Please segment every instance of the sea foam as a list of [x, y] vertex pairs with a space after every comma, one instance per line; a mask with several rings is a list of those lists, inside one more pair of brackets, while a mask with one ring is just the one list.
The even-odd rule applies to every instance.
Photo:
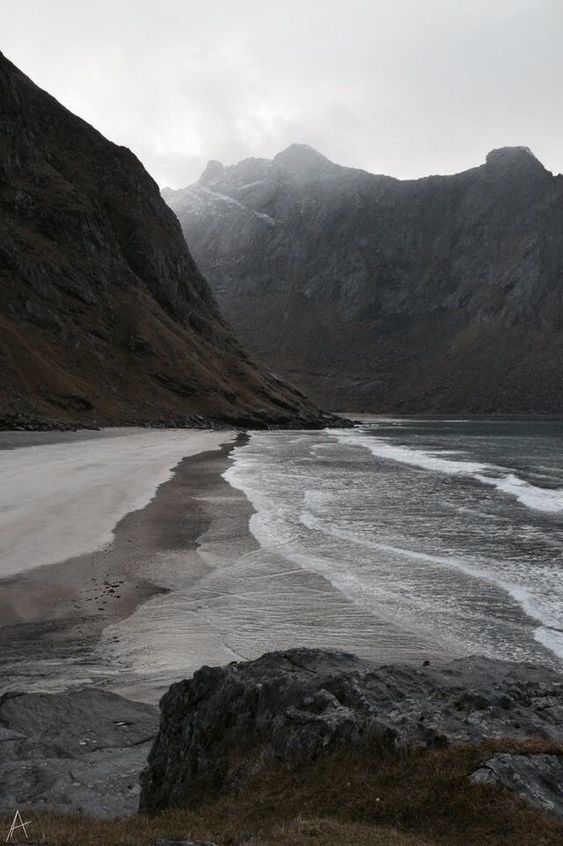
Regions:
[[517, 476], [511, 469], [451, 456], [464, 454], [456, 451], [433, 451], [396, 445], [382, 438], [349, 431], [345, 431], [338, 434], [339, 443], [353, 447], [363, 447], [369, 450], [374, 457], [394, 461], [433, 472], [457, 476], [467, 476], [481, 483], [495, 488], [502, 493], [512, 496], [527, 508], [548, 513], [563, 512], [563, 489], [552, 489], [535, 486]]

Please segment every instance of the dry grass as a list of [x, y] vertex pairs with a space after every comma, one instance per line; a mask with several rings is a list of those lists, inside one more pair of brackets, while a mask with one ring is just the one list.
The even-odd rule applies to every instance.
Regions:
[[365, 748], [334, 753], [311, 764], [269, 767], [240, 793], [208, 803], [193, 811], [178, 810], [114, 821], [95, 821], [80, 816], [29, 812], [27, 818], [32, 820], [31, 839], [59, 846], [146, 846], [156, 839], [208, 839], [227, 846], [252, 843], [256, 846], [425, 846], [561, 846], [563, 842], [563, 822], [529, 807], [503, 788], [469, 784], [468, 775], [494, 751], [563, 752], [561, 748], [540, 740], [486, 743], [479, 747], [455, 747], [433, 751], [417, 749], [394, 753], [375, 743]]

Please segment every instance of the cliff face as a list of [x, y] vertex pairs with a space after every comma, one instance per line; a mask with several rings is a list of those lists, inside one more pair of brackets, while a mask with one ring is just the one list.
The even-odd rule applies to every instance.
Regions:
[[198, 183], [182, 191], [165, 190], [164, 197], [178, 215], [197, 261], [208, 277], [225, 315], [251, 349], [331, 407], [355, 410], [528, 413], [563, 412], [563, 177], [550, 174], [526, 147], [506, 148], [490, 152], [484, 165], [456, 175], [401, 181], [333, 164], [313, 149], [295, 144], [272, 160], [250, 159], [228, 168], [212, 161]]
[[156, 184], [129, 150], [113, 144], [38, 88], [0, 53], [0, 426], [182, 422], [188, 417], [202, 415], [254, 425], [295, 425], [323, 423], [318, 409], [264, 368], [253, 364], [222, 319], [206, 283], [187, 249], [178, 221], [161, 198]]

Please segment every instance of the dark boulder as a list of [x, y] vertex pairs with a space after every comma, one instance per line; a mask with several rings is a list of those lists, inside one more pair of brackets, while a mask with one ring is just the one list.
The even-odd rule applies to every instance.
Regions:
[[511, 789], [531, 805], [553, 813], [563, 818], [563, 755], [547, 754], [513, 754], [503, 753], [495, 755], [481, 766], [471, 777], [471, 782], [475, 784], [501, 784]]
[[142, 777], [141, 810], [191, 805], [242, 785], [248, 776], [258, 771], [263, 761], [309, 760], [338, 746], [359, 744], [374, 734], [394, 746], [417, 744], [439, 746], [454, 742], [478, 742], [486, 738], [540, 736], [563, 742], [563, 678], [549, 668], [470, 657], [439, 666], [401, 666], [374, 667], [352, 655], [304, 648], [267, 654], [254, 661], [198, 670], [192, 679], [173, 685], [161, 701], [161, 727]]

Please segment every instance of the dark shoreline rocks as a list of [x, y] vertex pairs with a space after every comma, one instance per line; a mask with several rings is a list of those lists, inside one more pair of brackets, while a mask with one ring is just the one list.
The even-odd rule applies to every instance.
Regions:
[[53, 694], [31, 693], [7, 693], [0, 697], [0, 814], [13, 814], [18, 807], [51, 808], [61, 811], [78, 811], [97, 817], [118, 817], [134, 813], [138, 805], [140, 773], [157, 730], [158, 712], [154, 706], [128, 700], [109, 692], [92, 688]]
[[402, 665], [374, 667], [350, 654], [306, 649], [269, 653], [256, 660], [219, 667], [203, 667], [191, 679], [174, 684], [161, 701], [161, 727], [150, 754], [148, 766], [142, 776], [141, 811], [156, 811], [169, 807], [196, 806], [199, 802], [238, 788], [268, 760], [282, 762], [312, 760], [320, 754], [339, 747], [360, 744], [375, 736], [395, 747], [419, 744], [433, 748], [459, 742], [477, 743], [490, 738], [546, 738], [556, 743], [563, 742], [563, 676], [548, 668], [471, 656], [441, 665], [416, 668]]
[[474, 656], [434, 666], [373, 666], [350, 654], [300, 648], [266, 654], [257, 660], [201, 669], [191, 679], [174, 684], [161, 700], [160, 729], [157, 709], [96, 688], [76, 689], [60, 693], [8, 693], [0, 698], [0, 814], [11, 814], [16, 807], [81, 812], [96, 817], [120, 817], [140, 811], [151, 812], [177, 807], [195, 807], [224, 793], [240, 790], [267, 763], [306, 762], [343, 747], [361, 750], [366, 741], [375, 739], [390, 751], [414, 745], [435, 748], [457, 743], [479, 744], [489, 739], [544, 739], [547, 752], [496, 753], [467, 778], [467, 784], [499, 784], [510, 788], [531, 804], [563, 817], [559, 785], [563, 769], [563, 675], [547, 667], [505, 662]]
[[472, 784], [488, 784], [503, 785], [511, 789], [531, 805], [555, 814], [563, 819], [563, 754], [521, 754], [499, 753], [483, 764], [472, 776], [470, 780]]
[[[183, 417], [160, 419], [161, 418], [124, 421], [120, 426], [125, 426], [161, 429], [186, 429], [222, 431], [238, 430], [245, 431], [249, 429], [260, 430], [316, 430], [328, 428], [350, 428], [356, 424], [346, 418], [330, 414], [319, 413], [318, 415], [302, 415], [274, 418], [248, 417], [214, 418], [203, 415], [194, 415]], [[0, 431], [26, 431], [35, 432], [92, 430], [97, 431], [111, 424], [107, 421], [89, 425], [67, 423], [60, 421], [21, 415], [0, 415]]]

